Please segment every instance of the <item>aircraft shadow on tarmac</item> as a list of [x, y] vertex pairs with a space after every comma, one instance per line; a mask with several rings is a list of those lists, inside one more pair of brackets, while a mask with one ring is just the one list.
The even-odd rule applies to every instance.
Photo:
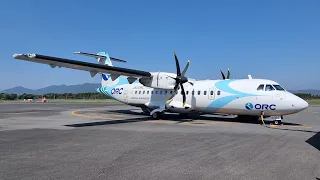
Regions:
[[306, 142], [320, 151], [320, 132], [317, 132], [317, 133], [306, 141]]
[[[96, 126], [114, 124], [129, 123], [147, 121], [152, 120], [154, 120], [149, 117], [151, 116], [146, 115], [142, 112], [133, 111], [129, 109], [130, 110], [115, 110], [101, 111], [98, 113], [106, 114], [110, 114], [110, 113], [122, 115], [128, 115], [131, 117], [129, 118], [118, 120], [112, 120], [102, 121], [83, 123], [64, 125], [66, 126], [71, 127], [77, 127]], [[257, 124], [261, 124], [261, 121], [253, 120], [241, 120], [237, 118], [233, 117], [223, 116], [216, 117], [208, 116], [203, 116], [191, 115], [187, 118], [183, 118], [177, 114], [170, 113], [165, 115], [164, 120], [176, 122], [176, 124], [187, 122], [191, 122], [195, 120], [201, 120], [215, 122], [233, 122], [238, 123]], [[284, 126], [285, 125], [302, 126], [301, 124], [282, 122]], [[268, 120], [264, 120], [265, 124], [269, 124], [273, 121]], [[196, 122], [193, 124], [206, 124], [206, 122]], [[140, 116], [142, 115], [143, 117]], [[139, 117], [134, 117], [137, 116]]]
[[[218, 117], [214, 116], [205, 116], [189, 115], [191, 116], [187, 118], [183, 118], [177, 114], [171, 113], [170, 114], [166, 114], [164, 118], [166, 120], [176, 121], [178, 123], [189, 122], [195, 120], [215, 121], [232, 122], [240, 123], [257, 124], [261, 124], [261, 121], [251, 120], [241, 120], [237, 118], [228, 116], [224, 116], [222, 115]], [[105, 111], [105, 113], [110, 113], [110, 112], [119, 114], [134, 115], [146, 115], [142, 112], [138, 112], [129, 110], [108, 110], [110, 111]], [[283, 125], [289, 125], [298, 126], [302, 126], [301, 124], [285, 122], [282, 122]], [[270, 120], [264, 120], [265, 124], [270, 124], [273, 122]], [[198, 124], [201, 124], [201, 122], [198, 122]], [[205, 122], [202, 123], [205, 124]]]
[[140, 118], [134, 118], [118, 120], [114, 120], [98, 121], [85, 123], [81, 123], [65, 125], [65, 126], [72, 127], [79, 127], [96, 126], [106, 125], [115, 124], [128, 123], [139, 122], [146, 121], [150, 120], [150, 118], [144, 117]]

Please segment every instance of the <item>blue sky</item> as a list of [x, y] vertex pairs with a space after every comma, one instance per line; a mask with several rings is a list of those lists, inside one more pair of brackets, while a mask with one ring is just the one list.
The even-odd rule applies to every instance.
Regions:
[[93, 59], [72, 54], [76, 51], [95, 53], [105, 50], [111, 56], [127, 60], [127, 63], [114, 63], [114, 65], [124, 67], [148, 71], [160, 71], [175, 72], [173, 52], [176, 51], [183, 69], [188, 59], [192, 61], [186, 76], [198, 79], [212, 79], [221, 78], [220, 69], [226, 72], [229, 66], [232, 78], [246, 78], [249, 73], [255, 78], [265, 78], [277, 81], [288, 89], [304, 89], [311, 88], [320, 89], [319, 73], [320, 61], [320, 1], [316, 0], [301, 1], [287, 0], [278, 0], [258, 1], [254, 0], [200, 1], [139, 1], [124, 0], [110, 1], [95, 0], [87, 1], [63, 0], [47, 1], [35, 0], [23, 1], [11, 0], [2, 2], [0, 8], [0, 58], [1, 62], [0, 71], [1, 82], [0, 89], [4, 89], [19, 86], [35, 89], [51, 85], [70, 84], [79, 84], [87, 82], [100, 82], [99, 77], [91, 78], [88, 72], [66, 69], [53, 69], [45, 65], [15, 60], [11, 57], [15, 53], [35, 53], [75, 59], [90, 62], [97, 62]]

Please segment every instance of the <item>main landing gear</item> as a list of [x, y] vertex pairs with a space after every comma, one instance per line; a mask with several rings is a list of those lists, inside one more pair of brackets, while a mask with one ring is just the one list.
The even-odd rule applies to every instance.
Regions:
[[152, 119], [161, 119], [164, 115], [165, 109], [163, 108], [160, 108], [152, 110], [149, 114], [150, 115], [154, 118]]
[[162, 118], [164, 114], [164, 112], [155, 112], [151, 115], [153, 119], [157, 119], [157, 120]]
[[141, 108], [144, 114], [149, 115], [150, 115], [151, 110], [148, 108], [143, 107]]
[[143, 108], [145, 107], [141, 108], [144, 114], [149, 115], [151, 115], [153, 119], [161, 119], [163, 117], [164, 113], [162, 110], [162, 112], [160, 111], [156, 111], [154, 112], [148, 108]]

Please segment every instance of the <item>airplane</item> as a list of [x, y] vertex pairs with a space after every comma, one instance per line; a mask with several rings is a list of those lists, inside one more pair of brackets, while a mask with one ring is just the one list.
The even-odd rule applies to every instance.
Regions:
[[112, 61], [119, 62], [127, 62], [117, 58], [111, 57], [105, 52], [100, 52], [96, 54], [81, 52], [73, 52], [76, 54], [95, 58], [99, 64], [38, 54], [13, 54], [14, 59], [38, 63], [47, 64], [52, 68], [59, 67], [88, 71], [93, 78], [98, 72], [101, 76], [101, 87], [97, 88], [97, 92], [104, 94], [122, 103], [132, 106], [141, 108], [143, 112], [151, 116], [155, 119], [161, 119], [166, 112], [171, 113], [177, 113], [183, 117], [193, 114], [227, 114], [235, 115], [241, 119], [259, 120], [259, 118], [274, 117], [274, 121], [278, 124], [285, 115], [297, 113], [306, 109], [309, 105], [306, 101], [284, 89], [280, 84], [274, 81], [266, 79], [256, 79], [249, 75], [247, 79], [230, 79], [230, 70], [228, 69], [227, 78], [221, 70], [222, 79], [210, 80], [196, 80], [185, 76], [190, 63], [189, 60], [184, 68], [181, 72], [179, 61], [175, 52], [174, 55], [176, 66], [176, 73], [164, 72], [150, 72], [124, 68], [113, 66]]

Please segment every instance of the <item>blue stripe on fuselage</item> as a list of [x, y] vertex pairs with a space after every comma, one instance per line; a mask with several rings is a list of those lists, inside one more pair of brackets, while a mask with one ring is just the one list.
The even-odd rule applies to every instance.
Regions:
[[209, 104], [207, 108], [221, 108], [223, 107], [234, 100], [240, 98], [252, 96], [257, 96], [259, 95], [245, 93], [232, 89], [228, 84], [232, 82], [237, 80], [223, 80], [215, 83], [215, 87], [223, 92], [226, 92], [231, 94], [233, 95], [226, 96], [213, 101], [213, 102]]

